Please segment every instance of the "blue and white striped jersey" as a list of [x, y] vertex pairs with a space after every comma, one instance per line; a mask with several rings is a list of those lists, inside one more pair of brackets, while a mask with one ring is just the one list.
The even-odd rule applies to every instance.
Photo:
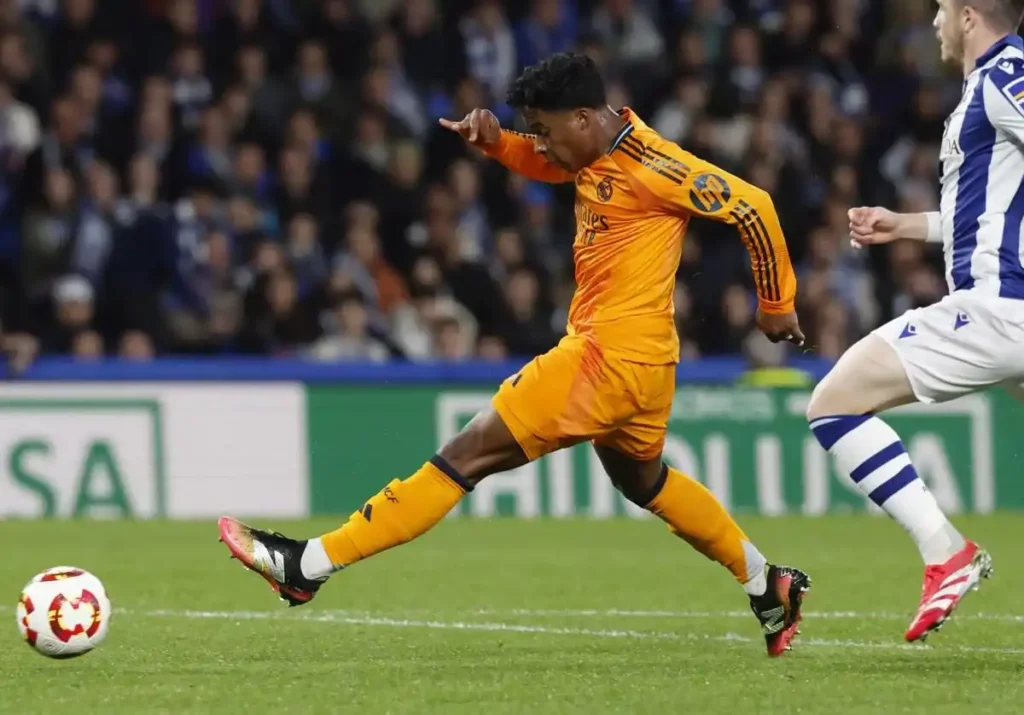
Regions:
[[1024, 141], [1024, 42], [1015, 34], [999, 41], [980, 58], [965, 82], [962, 100], [947, 121], [941, 152], [941, 237], [943, 242], [947, 279], [950, 291], [973, 290], [984, 294], [1024, 299]]

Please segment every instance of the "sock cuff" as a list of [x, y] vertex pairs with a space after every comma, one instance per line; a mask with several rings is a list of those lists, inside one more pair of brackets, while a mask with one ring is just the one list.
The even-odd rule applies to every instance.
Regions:
[[648, 510], [663, 490], [667, 481], [669, 473], [669, 469], [668, 465], [663, 463], [659, 476], [655, 484], [646, 495], [642, 495], [640, 499], [634, 500], [636, 504]]
[[465, 492], [468, 493], [473, 491], [474, 486], [445, 460], [445, 459], [438, 454], [433, 456], [428, 463], [433, 466]]
[[857, 415], [837, 415], [818, 418], [810, 422], [810, 428], [821, 444], [824, 449], [829, 450], [843, 437], [874, 417], [872, 413]]

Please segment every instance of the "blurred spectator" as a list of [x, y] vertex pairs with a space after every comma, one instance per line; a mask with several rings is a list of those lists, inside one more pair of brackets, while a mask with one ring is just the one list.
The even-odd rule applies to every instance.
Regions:
[[509, 351], [519, 355], [536, 355], [547, 351], [555, 345], [557, 338], [547, 317], [542, 311], [539, 281], [537, 275], [527, 267], [517, 267], [507, 278], [505, 284], [505, 299], [508, 316], [503, 327], [502, 336]]
[[407, 358], [414, 360], [429, 360], [440, 356], [440, 346], [437, 341], [438, 335], [436, 328], [440, 320], [453, 320], [460, 325], [459, 336], [461, 341], [472, 344], [477, 331], [476, 322], [468, 310], [442, 291], [440, 269], [431, 259], [424, 259], [417, 272], [421, 275], [414, 282], [410, 292], [410, 301], [397, 308], [392, 321], [393, 333], [397, 344]]
[[480, 337], [477, 348], [477, 357], [482, 360], [500, 362], [508, 359], [509, 355], [508, 349], [504, 342], [500, 337], [491, 335], [485, 335]]
[[53, 292], [53, 313], [49, 328], [44, 334], [42, 349], [46, 352], [69, 353], [76, 337], [79, 333], [93, 329], [95, 314], [95, 299], [94, 292], [88, 281], [80, 276], [68, 275], [56, 282]]
[[434, 340], [437, 347], [437, 357], [443, 361], [453, 362], [466, 360], [474, 356], [474, 338], [467, 333], [463, 324], [454, 317], [443, 316], [434, 323]]
[[[424, 95], [447, 80], [446, 73], [451, 55], [442, 28], [436, 0], [402, 0], [396, 16], [398, 35], [397, 39], [401, 44], [404, 70], [402, 79], [393, 76], [393, 81], [400, 81], [406, 76], [418, 94]], [[379, 57], [376, 61], [387, 63]]]
[[651, 68], [654, 62], [661, 57], [663, 50], [663, 37], [657, 28], [653, 20], [639, 5], [635, 0], [603, 0], [593, 14], [592, 23], [595, 33], [613, 48], [614, 64], [623, 65], [626, 72], [636, 72]]
[[73, 340], [71, 351], [72, 357], [77, 361], [96, 361], [102, 359], [105, 353], [103, 338], [99, 333], [93, 330], [85, 330], [76, 334]]
[[382, 362], [388, 359], [389, 352], [387, 347], [371, 335], [369, 317], [362, 295], [355, 291], [351, 291], [337, 298], [335, 306], [329, 318], [330, 328], [327, 334], [314, 344], [310, 351], [310, 356], [317, 360], [328, 361], [342, 361], [346, 360]]
[[151, 339], [146, 333], [137, 330], [133, 330], [125, 333], [122, 337], [118, 353], [119, 357], [135, 362], [147, 362], [153, 359], [156, 353], [154, 345]]
[[277, 267], [257, 279], [255, 298], [255, 310], [247, 311], [248, 325], [242, 340], [248, 351], [283, 356], [294, 356], [318, 338], [320, 333], [316, 313], [312, 308], [310, 299], [301, 300], [296, 276], [289, 268]]
[[354, 0], [324, 0], [311, 23], [311, 33], [322, 40], [326, 46], [332, 48], [332, 67], [336, 75], [344, 80], [351, 80], [360, 75], [365, 69], [367, 61], [369, 44], [372, 32], [369, 24], [359, 11], [358, 3]]
[[569, 50], [576, 39], [577, 20], [573, 0], [531, 0], [529, 14], [520, 21], [515, 29], [516, 50], [519, 67], [534, 64], [548, 55]]
[[459, 30], [462, 40], [468, 74], [484, 87], [490, 100], [487, 104], [503, 102], [508, 88], [515, 77], [517, 69], [515, 39], [500, 2], [496, 0], [482, 0], [459, 22]]
[[318, 112], [325, 122], [333, 126], [339, 126], [339, 135], [346, 135], [351, 117], [348, 110], [352, 104], [345, 90], [336, 79], [328, 58], [327, 49], [323, 43], [315, 40], [307, 40], [298, 49], [289, 106], [306, 105]]

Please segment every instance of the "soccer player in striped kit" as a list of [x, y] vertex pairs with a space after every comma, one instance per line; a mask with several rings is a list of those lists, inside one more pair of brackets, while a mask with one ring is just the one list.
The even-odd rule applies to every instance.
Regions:
[[902, 238], [943, 244], [949, 295], [936, 304], [911, 311], [881, 327], [852, 347], [815, 391], [807, 411], [812, 431], [861, 491], [903, 526], [916, 542], [926, 566], [919, 608], [904, 635], [908, 641], [922, 640], [944, 623], [965, 595], [992, 574], [991, 557], [974, 542], [964, 538], [949, 521], [917, 473], [897, 433], [877, 415], [890, 408], [914, 402], [939, 403], [994, 386], [1003, 386], [1016, 396], [1024, 394], [1024, 246], [1021, 239], [1024, 226], [1024, 43], [1016, 33], [1024, 13], [1024, 0], [939, 0], [935, 23], [944, 59], [961, 65], [965, 79], [962, 99], [947, 122], [941, 150], [941, 210], [931, 214], [897, 214], [880, 207], [851, 209], [850, 234], [855, 246], [881, 244]]

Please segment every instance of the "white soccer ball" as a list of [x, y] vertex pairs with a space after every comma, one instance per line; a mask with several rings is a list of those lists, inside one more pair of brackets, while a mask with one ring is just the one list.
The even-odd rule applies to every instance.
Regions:
[[50, 658], [72, 658], [89, 652], [103, 641], [108, 631], [111, 613], [111, 606], [104, 587], [97, 577], [82, 569], [66, 565], [49, 569], [35, 576], [23, 589], [17, 608], [17, 623], [23, 637], [36, 651]]

